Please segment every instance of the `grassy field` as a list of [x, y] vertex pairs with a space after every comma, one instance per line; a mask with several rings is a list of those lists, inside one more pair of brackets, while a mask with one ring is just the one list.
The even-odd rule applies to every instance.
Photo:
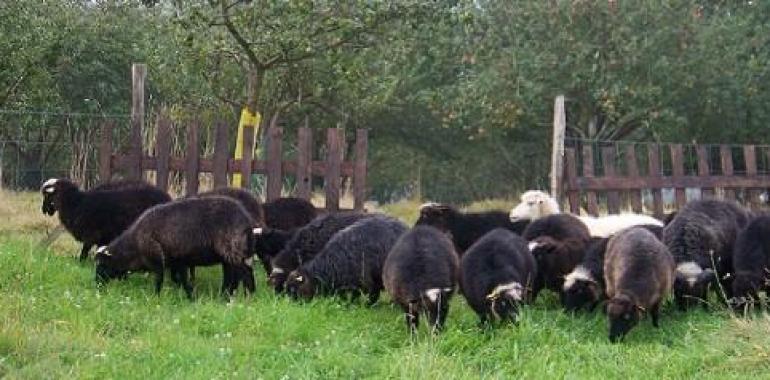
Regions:
[[[274, 295], [264, 287], [264, 275], [260, 273], [258, 294], [227, 303], [215, 295], [220, 281], [219, 268], [200, 270], [196, 283], [197, 301], [188, 302], [181, 291], [168, 284], [159, 298], [153, 293], [150, 277], [139, 274], [99, 289], [94, 285], [93, 263], [80, 264], [76, 258], [78, 246], [66, 235], [46, 249], [39, 243], [56, 224], [54, 219], [41, 216], [38, 195], [0, 193], [0, 378], [161, 378], [208, 379], [212, 378], [315, 379], [409, 378], [438, 379], [471, 378], [583, 379], [674, 378], [770, 378], [770, 320], [765, 314], [748, 320], [733, 318], [723, 311], [679, 313], [670, 305], [664, 307], [660, 329], [654, 329], [647, 320], [631, 332], [623, 344], [608, 343], [605, 317], [600, 313], [571, 317], [560, 311], [555, 296], [546, 293], [535, 305], [525, 308], [519, 324], [482, 332], [477, 327], [477, 319], [460, 296], [453, 300], [445, 332], [435, 337], [424, 331], [414, 339], [408, 337], [401, 312], [384, 299], [372, 308], [332, 298], [301, 304]], [[383, 206], [384, 210], [413, 221], [415, 202]]]

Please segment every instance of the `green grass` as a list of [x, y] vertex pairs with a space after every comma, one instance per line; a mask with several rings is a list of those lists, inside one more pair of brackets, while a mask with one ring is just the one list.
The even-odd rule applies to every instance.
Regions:
[[274, 295], [264, 287], [264, 277], [260, 272], [258, 293], [251, 297], [240, 296], [229, 304], [216, 295], [220, 279], [219, 268], [197, 270], [196, 301], [188, 302], [182, 292], [168, 283], [159, 298], [153, 293], [151, 277], [137, 273], [125, 281], [112, 282], [100, 289], [94, 285], [93, 263], [80, 264], [75, 257], [79, 248], [68, 238], [62, 238], [49, 250], [38, 245], [48, 227], [35, 221], [28, 233], [20, 233], [0, 207], [0, 356], [0, 377], [11, 378], [250, 378], [278, 379], [329, 378], [529, 378], [623, 378], [769, 378], [770, 362], [770, 319], [765, 315], [746, 320], [732, 318], [723, 311], [679, 313], [669, 304], [663, 311], [660, 330], [652, 328], [648, 319], [632, 331], [623, 344], [609, 344], [605, 318], [600, 312], [572, 317], [562, 313], [553, 294], [545, 294], [535, 305], [524, 308], [520, 324], [483, 331], [477, 327], [477, 318], [460, 296], [453, 299], [446, 331], [434, 338], [424, 330], [414, 340], [408, 337], [400, 310], [383, 299], [372, 308], [334, 298], [298, 303]]

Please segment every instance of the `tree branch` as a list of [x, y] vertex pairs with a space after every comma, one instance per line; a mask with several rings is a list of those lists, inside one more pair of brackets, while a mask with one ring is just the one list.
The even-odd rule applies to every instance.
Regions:
[[241, 2], [239, 0], [228, 6], [226, 0], [222, 0], [219, 2], [222, 11], [223, 23], [225, 27], [231, 35], [241, 47], [251, 63], [257, 67], [262, 68], [263, 64], [251, 48], [249, 43], [240, 33], [235, 26], [230, 18], [229, 9]]

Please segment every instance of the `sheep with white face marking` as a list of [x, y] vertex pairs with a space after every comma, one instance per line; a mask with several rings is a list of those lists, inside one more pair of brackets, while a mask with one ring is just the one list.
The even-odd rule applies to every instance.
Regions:
[[574, 216], [567, 214], [553, 214], [533, 221], [526, 229], [523, 236], [529, 243], [529, 248], [538, 263], [538, 268], [533, 290], [535, 297], [543, 287], [561, 294], [565, 277], [581, 262], [590, 241], [590, 235], [584, 224]]
[[279, 253], [271, 260], [272, 269], [267, 282], [278, 293], [282, 293], [287, 276], [294, 270], [304, 263], [313, 259], [336, 233], [362, 219], [371, 217], [372, 214], [343, 212], [319, 216], [310, 223], [298, 230]]
[[733, 202], [714, 200], [700, 200], [687, 203], [663, 230], [663, 240], [677, 263], [677, 270], [674, 288], [675, 299], [680, 309], [684, 310], [693, 303], [701, 302], [705, 308], [709, 289], [719, 281], [730, 299], [733, 248], [738, 232], [749, 222], [749, 214], [744, 208]]
[[445, 234], [434, 227], [426, 226], [416, 226], [401, 236], [388, 255], [383, 268], [383, 282], [392, 300], [404, 310], [407, 327], [411, 333], [416, 333], [420, 313], [426, 313], [433, 331], [437, 331], [443, 328], [449, 308], [449, 303], [457, 284], [458, 278], [459, 260], [453, 244]]
[[[622, 214], [602, 216], [603, 217], [577, 216], [586, 226], [593, 237], [608, 237], [619, 231], [629, 227], [640, 225], [652, 225], [663, 226], [663, 222], [646, 215], [627, 213]], [[557, 201], [547, 193], [537, 190], [531, 190], [522, 194], [521, 199], [521, 203], [512, 209], [509, 216], [512, 221], [529, 220], [533, 221], [544, 216], [561, 213], [559, 205]]]
[[531, 292], [537, 272], [535, 259], [528, 249], [526, 241], [519, 236], [505, 229], [498, 228], [488, 233], [471, 246], [462, 258], [461, 265], [461, 290], [472, 309], [476, 312], [480, 319], [482, 324], [490, 320], [504, 320], [515, 322], [520, 304], [532, 301]]
[[241, 280], [251, 293], [255, 287], [251, 265], [252, 259], [252, 219], [240, 204], [228, 198], [218, 197], [185, 199], [154, 207], [148, 210], [127, 230], [107, 246], [100, 247], [96, 256], [96, 280], [101, 283], [124, 275], [130, 271], [150, 271], [155, 273], [155, 290], [159, 294], [166, 268], [170, 269], [173, 280], [183, 287], [188, 296], [192, 298], [192, 288], [187, 279], [188, 267], [223, 264], [223, 293], [232, 294]]
[[284, 231], [291, 231], [302, 227], [308, 224], [318, 216], [317, 209], [308, 201], [300, 198], [290, 197], [283, 197], [263, 204], [265, 225], [271, 229], [276, 229]]
[[414, 225], [428, 225], [449, 233], [457, 250], [461, 255], [476, 241], [490, 231], [496, 228], [504, 228], [521, 235], [528, 224], [529, 220], [520, 220], [513, 223], [504, 211], [491, 211], [472, 213], [463, 213], [449, 205], [436, 203], [425, 203], [420, 208], [420, 216]]
[[[589, 310], [593, 310], [598, 303], [606, 297], [604, 290], [603, 267], [608, 238], [591, 238], [582, 262], [571, 272], [565, 278], [562, 293], [562, 304], [566, 311], [573, 312], [585, 307]], [[660, 240], [662, 232], [662, 227], [658, 226], [641, 225], [640, 228], [645, 228]]]
[[759, 292], [763, 291], [770, 296], [770, 216], [762, 215], [753, 219], [737, 236], [733, 258], [734, 271], [732, 284], [731, 306], [739, 310], [743, 308], [750, 302], [759, 300]]
[[405, 224], [394, 218], [383, 215], [377, 215], [358, 221], [335, 234], [318, 255], [289, 274], [285, 286], [286, 292], [294, 298], [311, 299], [316, 295], [348, 294], [355, 299], [362, 293], [367, 294], [370, 306], [377, 301], [383, 288], [382, 275], [382, 267], [389, 252], [397, 240], [408, 228]]
[[81, 191], [76, 184], [69, 180], [52, 178], [46, 181], [40, 189], [43, 196], [42, 213], [52, 215], [58, 212], [60, 222], [75, 239], [83, 243], [80, 255], [81, 260], [87, 259], [91, 247], [95, 245], [106, 245], [124, 231], [146, 210], [153, 206], [171, 201], [169, 195], [157, 188], [146, 183], [137, 181], [121, 181], [103, 184], [87, 191]]
[[604, 265], [604, 278], [607, 296], [609, 300], [606, 309], [609, 322], [609, 340], [615, 342], [624, 337], [640, 320], [643, 312], [649, 312], [654, 327], [659, 327], [659, 312], [660, 306], [670, 292], [673, 285], [675, 267], [674, 260], [666, 246], [649, 231], [643, 228], [634, 227], [620, 232], [609, 240]]

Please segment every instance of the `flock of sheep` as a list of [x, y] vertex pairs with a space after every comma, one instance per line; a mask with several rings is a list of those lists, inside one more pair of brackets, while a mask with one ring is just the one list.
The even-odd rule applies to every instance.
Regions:
[[403, 310], [409, 331], [416, 332], [420, 315], [425, 315], [434, 331], [443, 328], [452, 296], [458, 288], [484, 324], [499, 321], [515, 321], [520, 305], [533, 302], [543, 288], [558, 293], [566, 311], [591, 310], [603, 303], [609, 322], [609, 338], [613, 342], [623, 337], [647, 313], [657, 328], [661, 303], [671, 294], [682, 310], [698, 302], [706, 306], [709, 290], [715, 290], [729, 304], [737, 309], [758, 298], [758, 293], [767, 290], [770, 271], [770, 216], [757, 215], [730, 201], [694, 200], [662, 221], [645, 215], [625, 214], [596, 218], [561, 213], [557, 202], [544, 191], [528, 191], [521, 196], [521, 203], [509, 212], [462, 213], [450, 205], [434, 203], [422, 204], [416, 225], [411, 228], [394, 218], [382, 214], [349, 212], [322, 213], [304, 199], [284, 198], [262, 204], [249, 191], [225, 188], [177, 200], [148, 183], [132, 181], [109, 182], [84, 192], [68, 179], [51, 179], [42, 184], [43, 212], [49, 215], [57, 213], [62, 224], [83, 246], [80, 257], [84, 261], [96, 244], [96, 281], [103, 283], [141, 270], [155, 273], [155, 289], [159, 294], [166, 273], [192, 298], [195, 266], [222, 265], [222, 292], [230, 297], [241, 284], [249, 293], [255, 290], [253, 267], [255, 255], [267, 273], [269, 286], [296, 299], [310, 299], [318, 295], [366, 296], [370, 304], [377, 302], [383, 288]]

